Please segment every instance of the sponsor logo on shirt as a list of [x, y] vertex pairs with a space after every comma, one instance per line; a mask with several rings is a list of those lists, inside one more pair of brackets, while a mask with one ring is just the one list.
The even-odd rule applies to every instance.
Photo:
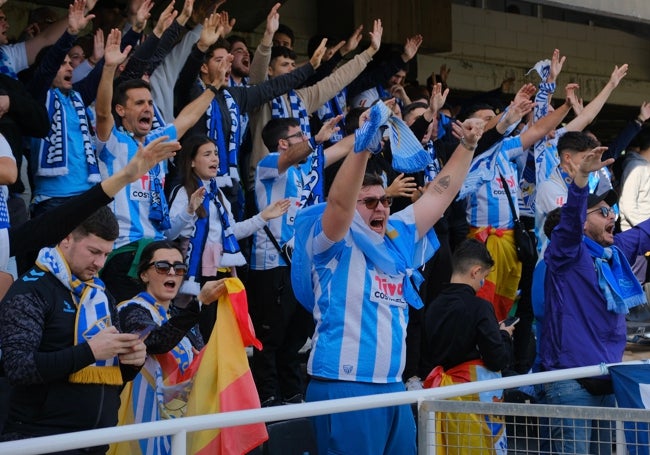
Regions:
[[394, 305], [402, 307], [406, 307], [406, 303], [404, 299], [403, 290], [403, 284], [400, 277], [394, 277], [376, 272], [371, 272], [372, 282], [370, 300], [376, 303], [390, 305]]

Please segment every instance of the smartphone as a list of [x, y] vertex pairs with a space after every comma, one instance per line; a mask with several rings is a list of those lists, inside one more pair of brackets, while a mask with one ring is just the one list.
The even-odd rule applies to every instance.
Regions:
[[131, 332], [138, 335], [140, 339], [142, 339], [146, 337], [151, 331], [158, 327], [157, 323], [151, 322], [149, 323], [144, 323]]
[[502, 323], [506, 326], [511, 326], [517, 324], [520, 320], [520, 318], [515, 316], [511, 317], [510, 317], [500, 322]]

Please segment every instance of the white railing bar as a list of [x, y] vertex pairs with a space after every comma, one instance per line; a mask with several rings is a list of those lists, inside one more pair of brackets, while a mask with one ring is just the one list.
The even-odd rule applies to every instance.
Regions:
[[[258, 409], [238, 411], [144, 423], [92, 430], [0, 443], [0, 453], [19, 453], [23, 455], [38, 454], [147, 438], [151, 437], [176, 434], [181, 431], [190, 432], [243, 425], [260, 422], [267, 422], [343, 412], [415, 403], [427, 399], [442, 399], [498, 389], [506, 389], [557, 381], [602, 375], [606, 373], [608, 364], [528, 374], [430, 389], [331, 400]], [[648, 359], [608, 365], [649, 363]]]

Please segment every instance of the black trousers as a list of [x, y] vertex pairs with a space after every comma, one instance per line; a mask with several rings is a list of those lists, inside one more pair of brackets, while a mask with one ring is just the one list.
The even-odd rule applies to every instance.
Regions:
[[314, 325], [312, 316], [296, 299], [291, 284], [289, 267], [279, 267], [268, 270], [250, 270], [247, 292], [249, 299], [249, 308], [256, 334], [263, 346], [262, 350], [254, 350], [252, 366], [252, 372], [262, 402], [272, 397], [279, 399], [287, 399], [304, 392], [304, 383], [300, 365], [299, 351], [309, 336], [313, 335]]

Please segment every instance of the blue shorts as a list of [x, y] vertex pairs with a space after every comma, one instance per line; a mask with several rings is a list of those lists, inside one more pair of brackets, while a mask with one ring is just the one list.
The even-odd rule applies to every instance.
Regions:
[[[402, 405], [326, 415], [312, 417], [317, 439], [319, 454], [347, 454], [351, 455], [376, 454], [416, 455], [416, 428], [413, 414], [410, 405]], [[404, 383], [377, 384], [342, 381], [325, 381], [311, 378], [307, 390], [305, 401], [309, 402], [405, 391]]]

